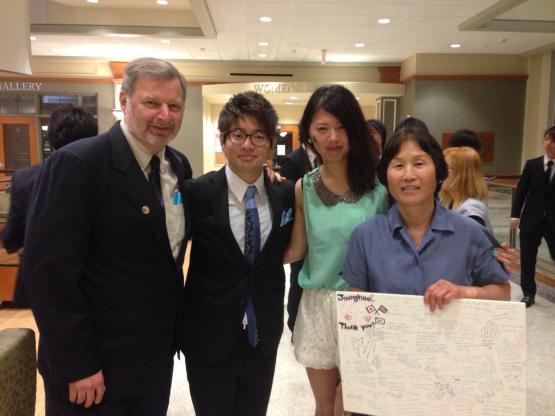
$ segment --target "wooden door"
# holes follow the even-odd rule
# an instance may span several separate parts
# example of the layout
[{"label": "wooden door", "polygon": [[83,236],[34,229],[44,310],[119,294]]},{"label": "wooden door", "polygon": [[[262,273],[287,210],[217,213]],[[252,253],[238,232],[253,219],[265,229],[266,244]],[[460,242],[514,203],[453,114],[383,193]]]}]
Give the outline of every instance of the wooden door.
[{"label": "wooden door", "polygon": [[0,161],[6,169],[18,169],[30,166],[39,163],[37,138],[36,123],[36,118],[33,116],[2,116],[0,119]]}]

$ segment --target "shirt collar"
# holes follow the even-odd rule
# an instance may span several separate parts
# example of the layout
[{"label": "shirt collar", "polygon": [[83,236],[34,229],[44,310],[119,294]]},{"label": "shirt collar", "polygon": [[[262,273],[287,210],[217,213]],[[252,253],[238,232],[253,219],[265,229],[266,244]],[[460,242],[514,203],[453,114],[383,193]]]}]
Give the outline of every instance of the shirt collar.
[{"label": "shirt collar", "polygon": [[266,193],[264,185],[264,173],[262,172],[255,182],[251,184],[248,183],[241,178],[232,171],[226,163],[225,171],[228,187],[233,194],[239,201],[243,200],[247,187],[251,185],[255,186],[260,197],[265,196]]},{"label": "shirt collar", "polygon": [[[454,227],[452,222],[447,213],[448,210],[440,204],[438,200],[435,200],[435,209],[429,229],[436,231],[449,231],[454,232]],[[395,202],[386,214],[390,229],[392,234],[404,227],[404,225],[397,207]]]},{"label": "shirt collar", "polygon": [[[123,119],[120,122],[120,126],[125,137],[137,162],[144,172],[149,165],[153,155],[142,143],[131,134],[127,125]],[[156,154],[159,158],[161,162],[161,170],[165,159],[165,146],[160,152]]]},{"label": "shirt collar", "polygon": [[551,159],[546,155],[548,154],[544,154],[544,160],[543,158],[544,168],[547,168],[547,164],[550,160],[554,162],[555,164],[555,159]]}]

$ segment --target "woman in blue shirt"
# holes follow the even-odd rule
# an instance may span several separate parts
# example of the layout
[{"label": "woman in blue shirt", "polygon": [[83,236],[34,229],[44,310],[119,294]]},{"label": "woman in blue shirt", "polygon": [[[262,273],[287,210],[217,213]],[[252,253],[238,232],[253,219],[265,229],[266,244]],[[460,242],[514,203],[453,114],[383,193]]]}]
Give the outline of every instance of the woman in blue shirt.
[{"label": "woman in blue shirt", "polygon": [[426,132],[415,129],[403,129],[395,134],[386,145],[378,169],[378,176],[396,202],[386,214],[379,215],[358,226],[352,235],[342,277],[356,290],[386,293],[424,295],[424,300],[432,312],[437,308],[441,309],[453,299],[466,298],[508,300],[510,296],[509,276],[491,254],[493,246],[478,223],[448,210],[441,206],[435,198],[443,180],[447,177],[447,166],[438,143]]}]

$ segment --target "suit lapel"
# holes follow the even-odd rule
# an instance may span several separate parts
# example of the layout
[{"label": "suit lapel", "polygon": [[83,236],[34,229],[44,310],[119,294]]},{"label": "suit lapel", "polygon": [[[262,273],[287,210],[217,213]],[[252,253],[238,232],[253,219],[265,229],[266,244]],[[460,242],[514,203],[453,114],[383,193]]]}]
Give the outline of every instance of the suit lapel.
[{"label": "suit lapel", "polygon": [[261,258],[266,251],[267,251],[271,241],[279,231],[281,224],[281,219],[283,208],[281,199],[278,191],[277,190],[277,185],[271,184],[265,176],[265,186],[269,201],[272,214],[272,228],[270,233],[263,247],[262,248],[258,258]]},{"label": "suit lapel", "polygon": [[178,182],[178,189],[182,196],[183,209],[185,218],[185,232],[184,237],[182,241],[178,258],[178,262],[181,263],[186,247],[189,236],[190,236],[191,226],[190,212],[188,208],[187,199],[185,196],[185,190],[184,188],[186,175],[185,170],[183,164],[179,158],[174,152],[172,148],[166,146],[166,154],[169,160],[171,165],[175,172],[177,176]]},{"label": "suit lapel", "polygon": [[131,202],[136,210],[142,217],[155,236],[157,240],[168,254],[173,258],[167,233],[164,214],[161,206],[156,200],[154,195],[146,178],[139,166],[121,130],[118,123],[112,127],[110,131],[113,156],[113,165],[119,179],[121,188],[123,192]]},{"label": "suit lapel", "polygon": [[232,232],[230,224],[227,178],[225,172],[225,167],[223,167],[211,179],[212,190],[210,188],[210,201],[212,210],[215,220],[225,231],[221,237],[230,248],[233,257],[240,258],[246,263],[248,263]]}]

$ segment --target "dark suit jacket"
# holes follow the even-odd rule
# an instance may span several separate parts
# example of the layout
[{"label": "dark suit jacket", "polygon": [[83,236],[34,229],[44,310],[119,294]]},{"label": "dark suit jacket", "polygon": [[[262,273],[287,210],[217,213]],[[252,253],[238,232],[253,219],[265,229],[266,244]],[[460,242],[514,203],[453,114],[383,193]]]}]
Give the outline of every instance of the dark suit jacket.
[{"label": "dark suit jacket", "polygon": [[9,253],[13,253],[23,247],[26,226],[27,214],[34,185],[40,171],[40,165],[36,165],[31,167],[19,170],[13,174],[10,189],[10,207],[6,224],[0,235],[6,249]]},{"label": "dark suit jacket", "polygon": [[294,183],[299,179],[303,177],[305,173],[311,170],[311,166],[305,151],[301,148],[299,148],[285,156],[281,160],[281,165],[280,174],[290,180]]},{"label": "dark suit jacket", "polygon": [[[172,255],[163,213],[117,122],[106,134],[72,143],[51,155],[43,165],[38,181],[27,228],[24,264],[32,307],[41,335],[39,349],[39,371],[48,382],[67,390],[67,383],[89,376],[102,369],[107,389],[106,396],[118,398],[142,395],[160,387],[178,345],[176,320],[183,283],[182,268],[184,245],[176,262]],[[180,179],[179,184],[182,193],[185,180],[192,175],[189,163],[182,154],[168,147],[165,152]]]},{"label": "dark suit jacket", "polygon": [[192,221],[192,243],[190,265],[184,292],[185,336],[184,352],[191,358],[210,363],[222,362],[228,357],[242,330],[242,322],[248,295],[253,297],[259,337],[258,347],[265,356],[276,352],[283,329],[283,320],[285,277],[283,269],[283,252],[289,240],[293,220],[281,225],[283,212],[291,209],[291,219],[294,214],[294,189],[291,182],[285,181],[280,184],[265,184],[271,206],[272,218],[272,229],[252,268],[245,258],[234,236],[229,223],[228,190],[225,168],[217,172],[212,172],[186,184],[186,190]]},{"label": "dark suit jacket", "polygon": [[551,228],[555,230],[555,180],[551,181],[549,188],[547,188],[545,180],[545,172],[543,160],[543,156],[526,161],[525,165],[518,185],[515,192],[511,215],[512,218],[520,218],[519,228],[524,231],[532,231],[536,229],[539,224],[545,210]]}]

